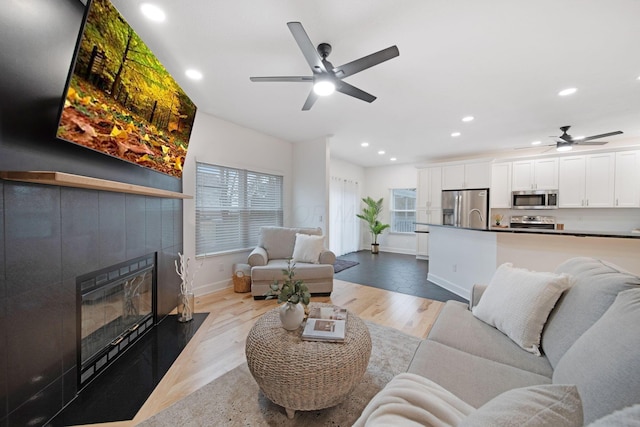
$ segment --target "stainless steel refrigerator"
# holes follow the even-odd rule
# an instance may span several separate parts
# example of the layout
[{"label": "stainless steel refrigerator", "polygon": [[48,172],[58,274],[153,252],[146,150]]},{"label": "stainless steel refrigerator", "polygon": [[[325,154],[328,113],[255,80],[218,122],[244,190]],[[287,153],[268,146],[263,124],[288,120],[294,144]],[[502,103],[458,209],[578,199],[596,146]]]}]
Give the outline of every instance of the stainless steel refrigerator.
[{"label": "stainless steel refrigerator", "polygon": [[472,190],[442,190],[442,202],[443,224],[457,227],[477,229],[488,229],[489,199],[489,189],[476,189]]}]

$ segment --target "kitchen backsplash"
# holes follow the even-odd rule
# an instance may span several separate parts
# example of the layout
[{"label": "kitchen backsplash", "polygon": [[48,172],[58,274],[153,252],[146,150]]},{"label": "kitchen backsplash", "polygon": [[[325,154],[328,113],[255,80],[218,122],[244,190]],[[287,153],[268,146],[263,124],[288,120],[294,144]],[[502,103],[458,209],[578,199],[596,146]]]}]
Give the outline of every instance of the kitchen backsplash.
[{"label": "kitchen backsplash", "polygon": [[605,231],[628,232],[635,228],[640,228],[640,209],[634,208],[615,208],[561,209],[543,210],[521,210],[499,209],[491,209],[491,216],[492,220],[491,224],[496,223],[493,219],[496,214],[500,214],[504,216],[501,224],[508,225],[510,216],[527,215],[535,215],[552,216],[556,218],[556,223],[564,225],[564,230],[589,231]]}]

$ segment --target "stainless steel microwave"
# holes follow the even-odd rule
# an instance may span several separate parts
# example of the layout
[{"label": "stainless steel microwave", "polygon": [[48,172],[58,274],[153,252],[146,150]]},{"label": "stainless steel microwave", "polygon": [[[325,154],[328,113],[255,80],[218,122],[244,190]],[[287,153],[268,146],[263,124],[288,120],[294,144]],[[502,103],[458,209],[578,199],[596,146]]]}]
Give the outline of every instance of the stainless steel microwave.
[{"label": "stainless steel microwave", "polygon": [[530,191],[512,191],[512,209],[558,209],[558,190],[532,190]]}]

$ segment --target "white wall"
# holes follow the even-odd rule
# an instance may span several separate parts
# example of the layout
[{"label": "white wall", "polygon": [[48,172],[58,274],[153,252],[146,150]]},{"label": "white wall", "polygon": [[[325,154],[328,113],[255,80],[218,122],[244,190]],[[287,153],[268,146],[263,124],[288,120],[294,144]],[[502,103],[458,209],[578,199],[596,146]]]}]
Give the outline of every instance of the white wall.
[{"label": "white wall", "polygon": [[[380,198],[384,198],[383,207],[383,214],[381,221],[385,223],[390,223],[390,214],[389,210],[390,204],[391,189],[398,188],[417,188],[418,172],[416,167],[412,165],[395,165],[382,167],[366,168],[362,193],[363,197],[369,196],[376,200]],[[380,251],[410,254],[415,255],[416,251],[416,243],[414,234],[407,234],[391,233],[388,228],[379,236],[378,241],[380,245]],[[361,228],[361,249],[370,249],[371,237],[366,225]]]},{"label": "white wall", "polygon": [[[280,175],[284,177],[284,223],[289,226],[291,218],[293,174],[292,170],[293,160],[293,148],[291,143],[234,124],[205,113],[198,112],[194,125],[183,172],[183,193],[195,196],[195,161]],[[232,277],[232,267],[234,263],[243,263],[247,261],[248,252],[240,252],[202,258],[195,261],[195,199],[186,199],[184,203],[184,254],[191,259],[192,271],[196,271],[194,283],[194,290],[197,296],[230,286]]]},{"label": "white wall", "polygon": [[496,237],[498,233],[441,226],[430,226],[429,231],[429,265],[428,280],[469,300],[473,284],[488,284],[495,271],[497,263],[497,250]]},{"label": "white wall", "polygon": [[[320,227],[328,240],[329,233],[329,142],[325,137],[317,140],[295,144],[293,146],[293,204],[291,225],[297,227]],[[328,241],[324,244],[328,246]]]}]

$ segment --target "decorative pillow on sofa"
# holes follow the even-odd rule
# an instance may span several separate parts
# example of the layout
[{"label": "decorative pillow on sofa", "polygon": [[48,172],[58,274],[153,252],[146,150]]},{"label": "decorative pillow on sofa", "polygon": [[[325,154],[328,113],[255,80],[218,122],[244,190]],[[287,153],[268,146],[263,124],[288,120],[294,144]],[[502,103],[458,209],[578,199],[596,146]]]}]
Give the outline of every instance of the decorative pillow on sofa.
[{"label": "decorative pillow on sofa", "polygon": [[523,349],[536,355],[540,355],[539,349],[542,331],[549,314],[564,291],[571,285],[568,275],[545,272],[535,272],[519,268],[514,268],[510,262],[499,266],[479,302],[472,310],[474,316],[504,333]]},{"label": "decorative pillow on sofa", "polygon": [[319,263],[319,257],[324,248],[324,236],[308,235],[306,234],[296,233],[296,239],[292,259],[294,262]]},{"label": "decorative pillow on sofa", "polygon": [[582,403],[576,387],[572,385],[552,384],[546,384],[515,389],[502,393],[479,408],[460,422],[459,427],[525,426],[530,427],[577,427],[583,425]]}]

